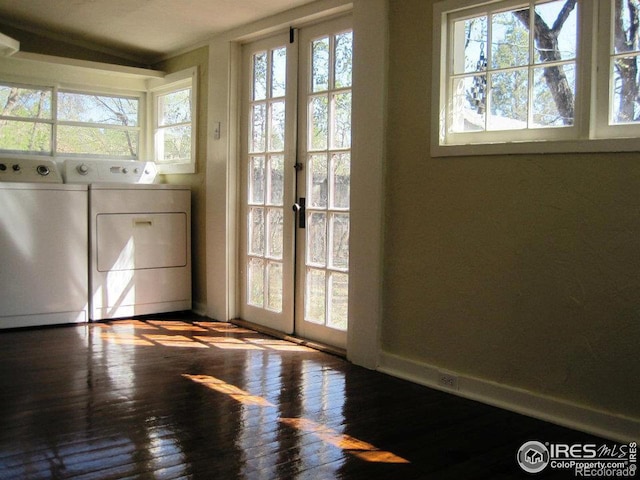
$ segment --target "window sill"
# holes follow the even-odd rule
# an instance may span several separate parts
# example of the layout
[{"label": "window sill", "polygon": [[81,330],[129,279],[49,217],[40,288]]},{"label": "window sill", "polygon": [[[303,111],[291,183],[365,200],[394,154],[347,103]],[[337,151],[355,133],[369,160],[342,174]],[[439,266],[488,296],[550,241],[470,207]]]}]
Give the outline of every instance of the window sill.
[{"label": "window sill", "polygon": [[161,164],[157,163],[157,173],[165,175],[168,174],[196,174],[196,167],[194,163],[174,164]]},{"label": "window sill", "polygon": [[602,153],[625,152],[640,152],[640,138],[619,138],[617,139],[589,139],[579,140],[545,141],[501,142],[477,144],[439,145],[437,139],[431,144],[431,157],[456,157],[469,156],[533,154],[576,153]]}]

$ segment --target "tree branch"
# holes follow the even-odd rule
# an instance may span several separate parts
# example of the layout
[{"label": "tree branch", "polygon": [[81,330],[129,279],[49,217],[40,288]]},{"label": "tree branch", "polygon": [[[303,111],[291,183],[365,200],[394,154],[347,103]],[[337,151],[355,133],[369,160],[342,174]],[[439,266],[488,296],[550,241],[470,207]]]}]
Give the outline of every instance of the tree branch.
[{"label": "tree branch", "polygon": [[622,0],[615,0],[614,15],[614,39],[615,49],[617,52],[624,51],[628,50],[628,45],[625,33],[624,32],[622,17]]},{"label": "tree branch", "polygon": [[631,19],[628,37],[628,45],[630,49],[635,50],[637,37],[638,33],[639,24],[638,15],[638,8],[632,1],[628,0],[627,3],[629,14]]},{"label": "tree branch", "polygon": [[[550,28],[539,14],[534,12],[534,40],[542,62],[554,62],[562,59],[558,43],[558,34],[576,4],[576,0],[567,0],[554,23],[554,28]],[[573,124],[574,112],[574,98],[572,89],[568,82],[563,66],[544,66],[543,75],[558,110],[565,124]],[[531,31],[530,18],[530,9],[512,12],[527,29]]]},{"label": "tree branch", "polygon": [[575,7],[577,0],[568,0],[563,7],[560,12],[551,30],[556,34],[561,30],[564,24]]},{"label": "tree branch", "polygon": [[[108,104],[102,100],[99,96],[94,96],[97,102],[99,103],[109,111],[114,114],[117,120],[121,122],[123,126],[128,126],[128,120],[126,114],[113,108]],[[118,105],[118,108],[122,109],[122,105]]]}]

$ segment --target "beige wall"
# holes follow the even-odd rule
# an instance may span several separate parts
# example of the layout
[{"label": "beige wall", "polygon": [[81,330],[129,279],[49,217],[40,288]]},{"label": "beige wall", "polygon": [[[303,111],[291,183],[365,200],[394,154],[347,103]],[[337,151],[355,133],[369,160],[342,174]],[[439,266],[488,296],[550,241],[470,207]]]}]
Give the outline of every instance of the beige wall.
[{"label": "beige wall", "polygon": [[456,158],[430,158],[431,119],[432,15],[433,0],[390,0],[390,54],[385,217],[384,307],[381,340],[383,351],[463,375],[522,389],[589,408],[636,418],[640,418],[640,364],[638,353],[640,334],[640,154],[584,154],[495,156]]},{"label": "beige wall", "polygon": [[192,259],[193,297],[194,309],[200,313],[205,313],[207,301],[206,270],[206,230],[205,226],[206,212],[206,205],[205,185],[207,162],[207,128],[208,80],[209,76],[208,65],[209,52],[206,46],[169,59],[161,63],[154,65],[155,69],[163,70],[167,73],[171,73],[195,66],[198,66],[198,105],[197,109],[196,174],[174,175],[167,175],[162,179],[167,183],[190,185],[192,193]]}]

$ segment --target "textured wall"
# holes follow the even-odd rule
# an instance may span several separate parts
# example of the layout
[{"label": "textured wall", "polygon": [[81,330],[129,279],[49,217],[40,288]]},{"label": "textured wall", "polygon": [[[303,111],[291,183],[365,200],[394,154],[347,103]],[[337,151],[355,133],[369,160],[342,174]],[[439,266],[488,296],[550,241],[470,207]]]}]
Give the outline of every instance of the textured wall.
[{"label": "textured wall", "polygon": [[167,183],[190,185],[192,193],[192,246],[193,296],[194,308],[203,313],[207,303],[206,272],[206,200],[205,183],[207,163],[207,138],[208,74],[208,47],[203,47],[175,57],[153,66],[170,74],[194,66],[198,66],[198,104],[197,108],[196,173],[185,175],[166,175],[165,179]]},{"label": "textured wall", "polygon": [[637,352],[640,341],[640,154],[596,154],[514,155],[455,158],[430,158],[431,121],[432,0],[390,0],[390,50],[388,144],[386,175],[385,283],[382,350],[457,373],[531,391],[592,408],[639,418],[640,414],[640,360]]}]

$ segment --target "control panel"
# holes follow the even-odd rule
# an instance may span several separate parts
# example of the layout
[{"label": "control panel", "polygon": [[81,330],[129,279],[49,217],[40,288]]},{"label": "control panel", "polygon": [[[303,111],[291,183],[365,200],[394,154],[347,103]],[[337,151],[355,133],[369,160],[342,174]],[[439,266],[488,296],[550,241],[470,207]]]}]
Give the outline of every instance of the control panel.
[{"label": "control panel", "polygon": [[65,183],[74,184],[112,183],[129,184],[150,184],[154,182],[156,176],[157,170],[156,166],[154,162],[147,162],[120,160],[87,160],[73,159],[64,161],[63,174]]},{"label": "control panel", "polygon": [[0,158],[0,182],[19,182],[42,183],[64,183],[55,161],[46,159],[21,159],[17,160]]}]

